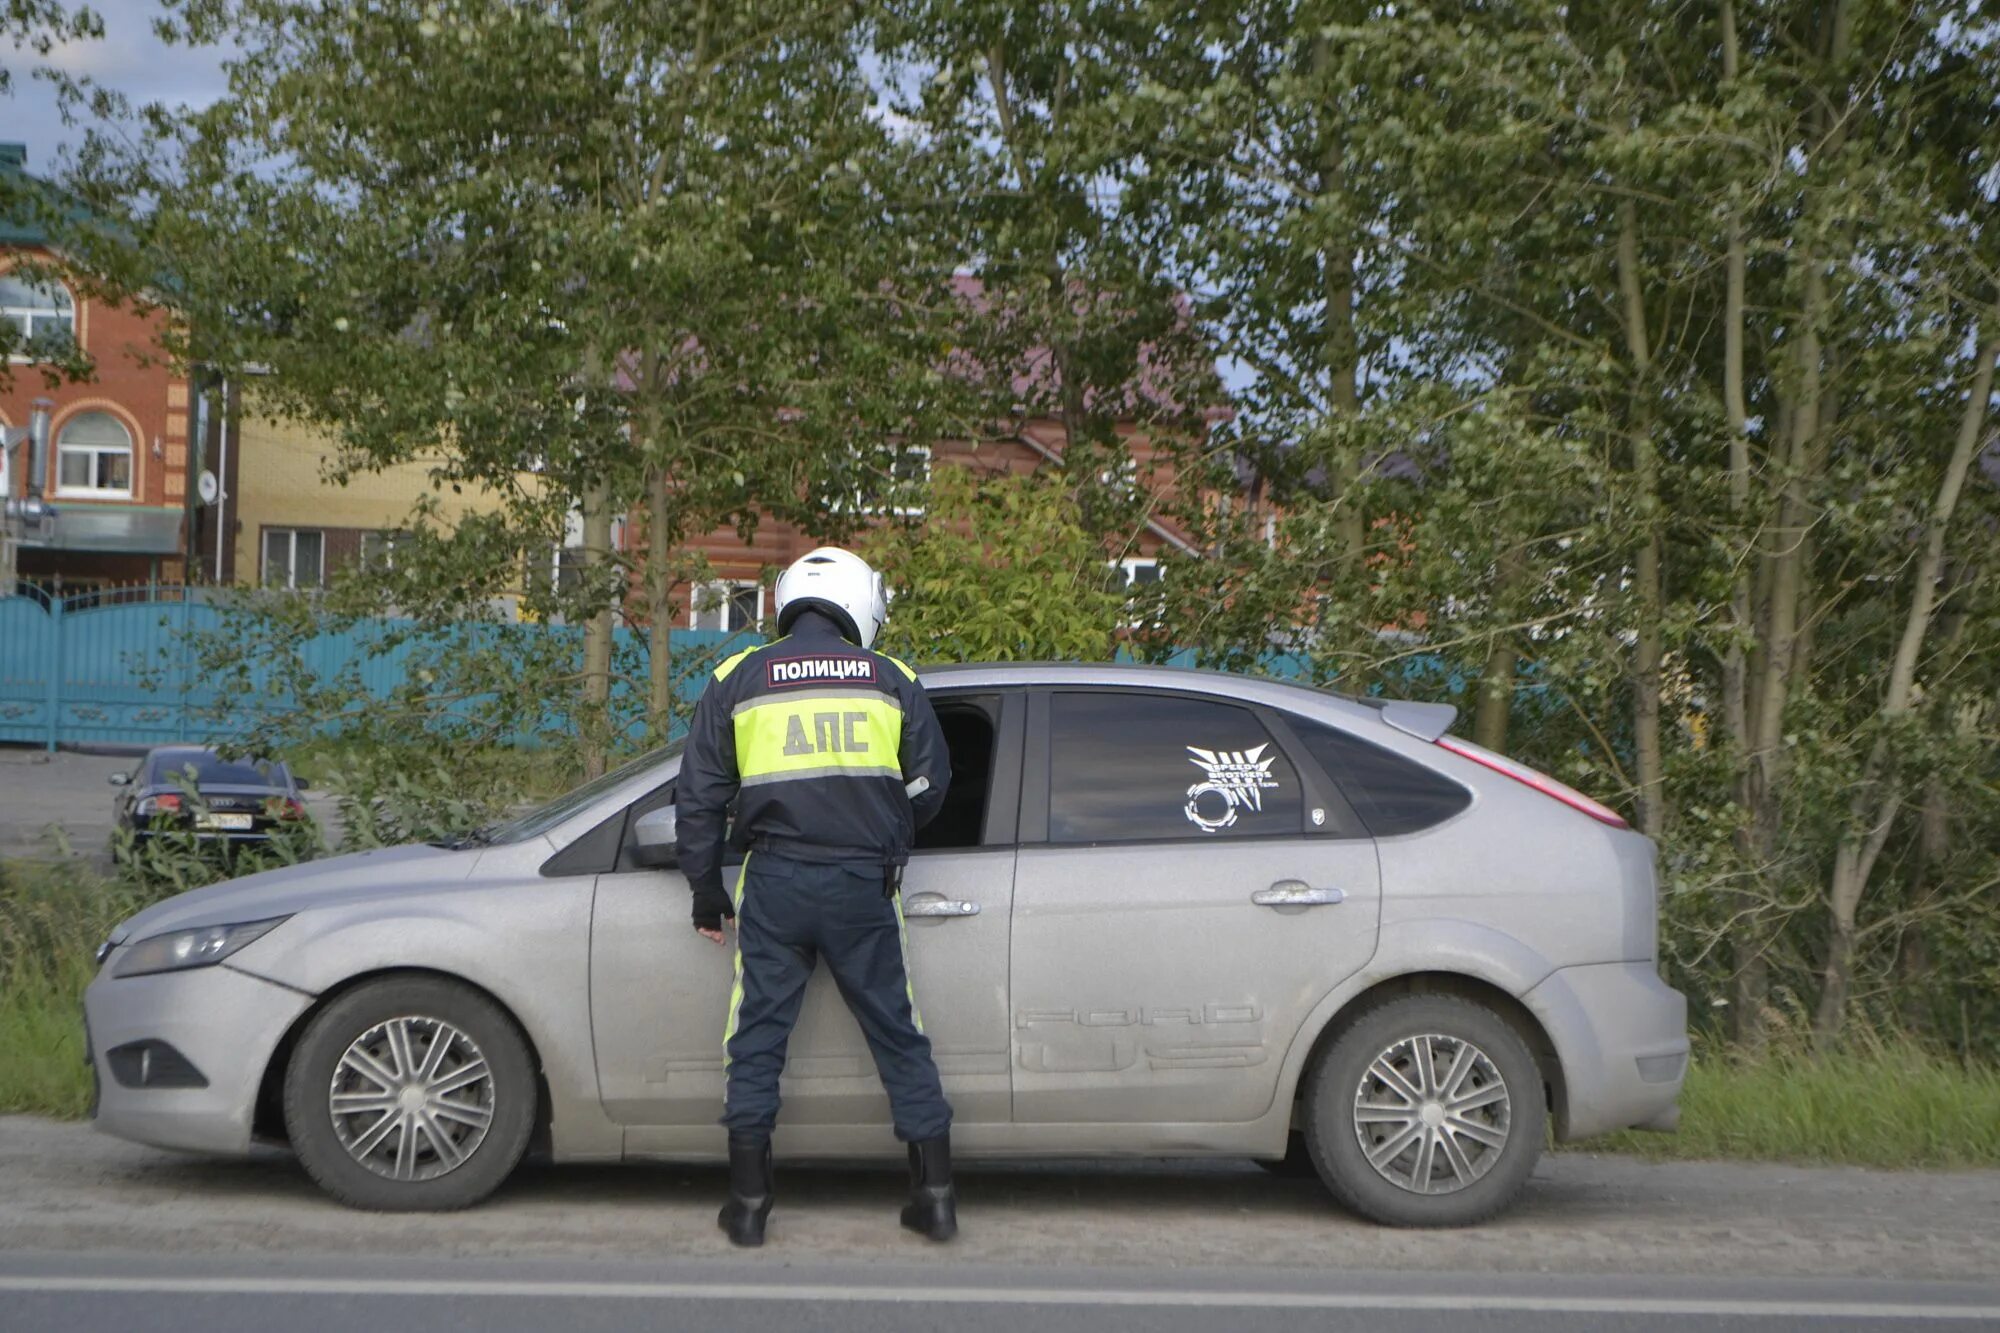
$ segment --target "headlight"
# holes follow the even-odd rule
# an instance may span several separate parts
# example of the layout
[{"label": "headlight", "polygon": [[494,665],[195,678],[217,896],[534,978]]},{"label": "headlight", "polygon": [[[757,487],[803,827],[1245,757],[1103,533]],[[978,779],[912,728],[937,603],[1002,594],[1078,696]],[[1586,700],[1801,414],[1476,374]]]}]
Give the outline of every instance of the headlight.
[{"label": "headlight", "polygon": [[122,959],[114,975],[126,977],[202,967],[215,964],[256,940],[288,918],[283,916],[258,921],[202,927],[150,937],[133,945]]}]

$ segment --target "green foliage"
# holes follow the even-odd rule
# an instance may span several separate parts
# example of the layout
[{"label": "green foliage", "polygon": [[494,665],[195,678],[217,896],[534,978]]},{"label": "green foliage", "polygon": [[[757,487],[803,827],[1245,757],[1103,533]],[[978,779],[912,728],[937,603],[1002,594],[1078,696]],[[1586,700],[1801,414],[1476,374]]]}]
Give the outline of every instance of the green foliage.
[{"label": "green foliage", "polygon": [[1107,555],[1105,538],[1088,528],[1076,489],[1060,472],[983,475],[968,466],[937,469],[921,522],[889,525],[871,536],[864,549],[895,593],[883,640],[883,650],[920,662],[973,661],[1107,661],[1112,657],[1127,601]]},{"label": "green foliage", "polygon": [[[59,43],[103,37],[102,19],[88,7],[69,7],[52,0],[5,0],[0,5],[0,40],[16,53],[25,50],[46,58]],[[8,63],[0,63],[0,98],[11,93],[14,74]]]},{"label": "green foliage", "polygon": [[82,1115],[88,1103],[89,1076],[83,1057],[81,995],[96,970],[94,951],[115,924],[176,888],[151,893],[126,880],[104,880],[73,860],[48,863],[0,862],[0,1112],[29,1112],[74,1117]]},{"label": "green foliage", "polygon": [[[502,512],[452,527],[425,506],[394,569],[355,579],[321,605],[262,603],[213,663],[219,680],[292,696],[291,736],[339,723],[378,754],[352,775],[362,836],[397,837],[476,817],[505,787],[477,767],[496,740],[571,741],[583,765],[671,724],[680,701],[665,636],[692,536],[774,515],[839,538],[882,509],[899,449],[950,435],[975,442],[1061,426],[1066,465],[1034,483],[942,479],[923,528],[889,525],[872,547],[901,589],[890,643],[917,657],[1106,657],[1117,643],[1244,668],[1282,649],[1320,680],[1452,700],[1477,735],[1618,805],[1662,845],[1663,967],[1702,1017],[1753,1043],[1774,1016],[1804,1013],[1829,1049],[1849,1013],[1991,1056],[2000,1023],[1999,489],[1989,401],[2000,348],[1999,34],[1948,0],[1430,4],[897,0],[817,11],[770,3],[649,9],[591,0],[528,8],[481,0],[330,7],[293,0],[195,0],[168,19],[177,36],[235,43],[231,94],[207,110],[152,116],[133,150],[94,140],[76,188],[129,221],[130,252],[79,238],[77,251],[135,290],[170,273],[191,317],[181,353],[227,367],[261,363],[276,410],[334,429],[348,470],[424,456],[438,488],[492,487]],[[1122,472],[1136,432],[1167,450],[1171,514],[1200,548],[1129,604],[1100,575],[1149,512]],[[316,625],[397,610],[408,620],[369,651],[403,672],[388,700],[311,658]],[[591,554],[568,579],[520,578],[577,518]],[[587,635],[513,635],[501,609],[512,598]],[[628,513],[655,549],[643,563],[608,552],[611,515]],[[618,615],[654,629],[642,660],[608,645]],[[1237,376],[1232,414],[1209,420],[1218,354]],[[651,717],[619,703],[643,679]]]},{"label": "green foliage", "polygon": [[1849,1051],[1816,1057],[1794,1048],[1746,1059],[1718,1053],[1695,1061],[1681,1097],[1682,1123],[1676,1134],[1624,1133],[1590,1146],[1634,1153],[1656,1160],[1743,1160],[1871,1167],[1882,1169],[1991,1169],[2000,1164],[2000,1072],[1931,1053],[1920,1043],[1863,1038]]}]

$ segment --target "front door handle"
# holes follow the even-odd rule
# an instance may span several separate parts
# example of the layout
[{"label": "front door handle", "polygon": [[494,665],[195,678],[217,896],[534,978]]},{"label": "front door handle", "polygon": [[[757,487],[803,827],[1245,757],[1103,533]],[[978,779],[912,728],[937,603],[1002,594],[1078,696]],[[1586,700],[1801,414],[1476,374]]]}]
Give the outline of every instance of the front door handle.
[{"label": "front door handle", "polygon": [[967,917],[979,914],[981,905],[974,902],[944,899],[933,895],[922,895],[905,902],[902,914],[907,918],[944,918]]},{"label": "front door handle", "polygon": [[1250,897],[1253,904],[1271,907],[1298,907],[1339,904],[1346,898],[1344,892],[1337,888],[1315,888],[1300,880],[1283,880],[1267,888],[1255,891]]}]

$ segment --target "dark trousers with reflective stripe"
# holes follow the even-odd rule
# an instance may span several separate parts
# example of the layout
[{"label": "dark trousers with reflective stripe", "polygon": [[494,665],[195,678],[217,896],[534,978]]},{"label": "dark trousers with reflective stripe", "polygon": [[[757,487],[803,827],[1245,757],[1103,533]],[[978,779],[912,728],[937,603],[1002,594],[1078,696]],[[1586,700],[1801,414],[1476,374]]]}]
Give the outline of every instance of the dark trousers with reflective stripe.
[{"label": "dark trousers with reflective stripe", "polygon": [[736,890],[737,930],[736,979],[725,1042],[726,1092],[722,1123],[734,1132],[769,1133],[776,1123],[780,1106],[779,1081],[789,1039],[818,958],[824,958],[842,996],[867,1041],[890,1101],[896,1138],[908,1142],[933,1138],[948,1130],[951,1116],[908,979],[899,899],[884,897],[882,871],[875,867],[801,862],[763,852],[750,854]]}]

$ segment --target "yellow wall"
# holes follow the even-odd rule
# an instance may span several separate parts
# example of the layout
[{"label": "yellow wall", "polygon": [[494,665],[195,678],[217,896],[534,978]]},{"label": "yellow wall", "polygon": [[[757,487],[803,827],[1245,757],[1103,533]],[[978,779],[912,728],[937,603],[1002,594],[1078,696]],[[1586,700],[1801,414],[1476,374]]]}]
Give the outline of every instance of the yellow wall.
[{"label": "yellow wall", "polygon": [[448,485],[435,492],[426,463],[416,462],[352,474],[344,486],[327,481],[326,474],[339,449],[332,439],[316,430],[259,413],[253,403],[247,407],[239,427],[236,483],[228,504],[236,523],[234,573],[238,583],[254,583],[259,579],[261,531],[266,528],[394,530],[405,526],[418,499],[436,493],[443,520],[454,523],[467,514],[495,510],[500,503],[491,493],[467,486],[463,494],[455,494]]}]

